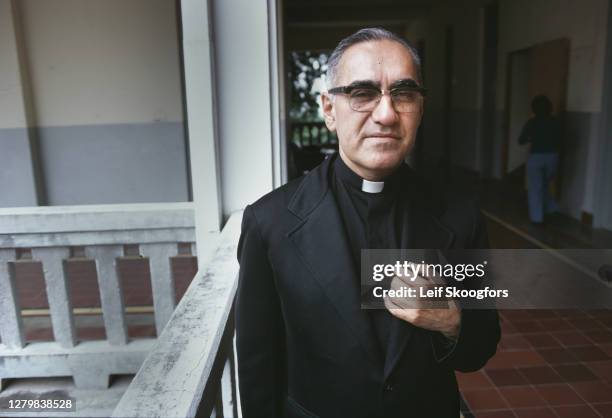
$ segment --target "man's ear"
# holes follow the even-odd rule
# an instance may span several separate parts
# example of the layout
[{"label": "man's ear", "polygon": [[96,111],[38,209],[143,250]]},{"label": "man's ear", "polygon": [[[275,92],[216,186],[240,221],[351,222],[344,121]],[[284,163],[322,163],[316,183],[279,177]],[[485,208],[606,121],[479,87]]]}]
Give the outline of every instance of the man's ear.
[{"label": "man's ear", "polygon": [[321,93],[321,103],[324,115],[325,123],[329,131],[335,132],[336,128],[335,108],[334,103],[332,96],[326,92]]}]

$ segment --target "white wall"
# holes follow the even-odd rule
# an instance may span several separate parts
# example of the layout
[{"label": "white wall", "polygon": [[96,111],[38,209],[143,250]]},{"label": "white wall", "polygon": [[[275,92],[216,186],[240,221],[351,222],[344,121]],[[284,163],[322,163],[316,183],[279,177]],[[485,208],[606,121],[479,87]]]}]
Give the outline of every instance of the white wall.
[{"label": "white wall", "polygon": [[[2,0],[0,58],[0,172],[0,206],[91,204],[184,201],[189,199],[178,33],[175,0],[22,0],[16,1]],[[23,197],[37,194],[37,185],[39,200]],[[14,15],[9,12],[11,3],[16,9]]]},{"label": "white wall", "polygon": [[25,48],[30,65],[38,125],[44,127],[118,123],[136,123],[160,121],[182,121],[180,74],[175,7],[173,0],[19,0],[25,36]]}]

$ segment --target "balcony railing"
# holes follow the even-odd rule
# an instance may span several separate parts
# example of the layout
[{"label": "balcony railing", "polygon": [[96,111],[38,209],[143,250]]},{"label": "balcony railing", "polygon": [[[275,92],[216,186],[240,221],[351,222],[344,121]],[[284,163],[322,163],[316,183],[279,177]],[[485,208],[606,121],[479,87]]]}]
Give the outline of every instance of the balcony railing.
[{"label": "balcony railing", "polygon": [[311,146],[315,146],[320,147],[325,146],[337,149],[338,139],[335,133],[328,130],[324,122],[291,122],[289,130],[289,137],[294,144],[301,148]]},{"label": "balcony railing", "polygon": [[236,250],[239,237],[242,214],[238,213],[232,216],[219,236],[215,247],[205,264],[206,268],[199,271],[165,327],[153,349],[138,372],[113,413],[114,417],[238,417],[238,409],[232,337],[234,333],[233,314],[233,305],[238,276],[238,263],[236,257]]},{"label": "balcony railing", "polygon": [[[178,246],[191,248],[191,253],[195,255],[193,207],[191,203],[166,203],[161,204],[146,204],[21,208],[0,209],[0,370],[0,381],[11,378],[72,376],[78,388],[106,388],[111,374],[135,374],[156,342],[155,338],[128,340],[122,285],[117,265],[127,246],[149,260],[156,330],[159,336],[175,308],[175,289],[169,259],[178,254]],[[71,298],[65,262],[74,259],[75,254],[95,261],[106,340],[77,341]],[[42,264],[52,326],[54,341],[26,343],[19,300],[16,289],[15,265],[23,261],[17,256],[25,251],[31,253],[31,261],[38,261]]]}]

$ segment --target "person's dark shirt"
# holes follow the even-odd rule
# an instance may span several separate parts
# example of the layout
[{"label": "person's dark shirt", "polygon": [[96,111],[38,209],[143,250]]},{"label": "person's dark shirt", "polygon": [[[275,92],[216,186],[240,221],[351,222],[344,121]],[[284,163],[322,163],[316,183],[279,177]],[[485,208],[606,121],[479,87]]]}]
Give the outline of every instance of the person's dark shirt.
[{"label": "person's dark shirt", "polygon": [[531,143],[531,153],[559,153],[559,143],[561,139],[561,127],[557,118],[553,116],[548,115],[546,116],[537,116],[528,120],[524,126],[519,137],[519,144]]},{"label": "person's dark shirt", "polygon": [[[402,215],[400,193],[400,174],[398,170],[383,180],[385,187],[378,193],[371,193],[362,191],[363,179],[355,173],[337,156],[333,166],[332,189],[336,198],[345,227],[356,271],[360,271],[361,249],[390,249],[399,248],[402,243]],[[379,340],[380,349],[383,354],[386,353],[392,316],[388,311],[380,309],[372,309],[369,313]],[[359,286],[359,282],[354,285]]]}]

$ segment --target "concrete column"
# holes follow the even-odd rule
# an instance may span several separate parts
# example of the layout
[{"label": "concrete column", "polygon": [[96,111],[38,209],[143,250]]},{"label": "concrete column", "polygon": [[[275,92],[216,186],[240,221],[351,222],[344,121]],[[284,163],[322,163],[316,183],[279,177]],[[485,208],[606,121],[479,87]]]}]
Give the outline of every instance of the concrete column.
[{"label": "concrete column", "polygon": [[196,241],[198,245],[198,259],[201,266],[206,257],[205,253],[209,232],[220,230],[222,224],[221,213],[220,176],[216,132],[215,97],[214,92],[212,43],[210,26],[209,9],[207,0],[181,0],[181,8],[186,99],[191,170],[196,230]]},{"label": "concrete column", "polygon": [[285,78],[286,73],[284,56],[285,52],[283,35],[283,1],[275,0],[268,0],[268,8],[269,44],[270,51],[269,55],[270,71],[271,118],[273,161],[273,187],[279,187],[288,181],[287,147],[286,126],[287,112]]},{"label": "concrete column", "polygon": [[0,145],[0,207],[33,206],[44,204],[45,199],[38,159],[34,111],[32,103],[29,78],[16,0],[0,0],[0,75]]},{"label": "concrete column", "polygon": [[269,16],[276,20],[276,11],[271,9],[268,0],[212,0],[213,17],[215,81],[217,96],[218,126],[220,149],[222,200],[222,210],[225,217],[273,189],[276,159],[281,158],[281,152],[273,153],[282,149],[273,135],[272,126],[278,125],[278,89],[271,63],[277,61],[270,45],[276,45],[276,28],[269,29]]},{"label": "concrete column", "polygon": [[242,208],[284,182],[285,149],[283,145],[280,118],[283,103],[278,99],[279,91],[277,28],[278,14],[273,0],[181,0],[181,6],[185,83],[192,181],[198,255],[201,264],[205,259],[209,231],[219,231],[229,214]]}]

